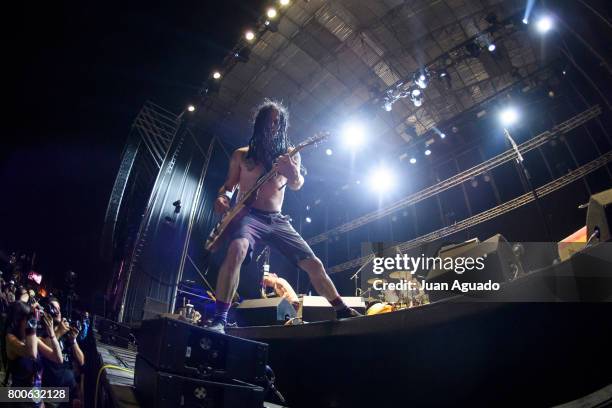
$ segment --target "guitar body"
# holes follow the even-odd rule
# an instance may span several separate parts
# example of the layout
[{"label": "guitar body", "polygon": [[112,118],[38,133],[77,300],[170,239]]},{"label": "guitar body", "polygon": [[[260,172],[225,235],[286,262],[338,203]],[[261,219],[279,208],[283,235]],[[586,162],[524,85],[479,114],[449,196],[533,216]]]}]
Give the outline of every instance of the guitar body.
[{"label": "guitar body", "polygon": [[244,204],[239,206],[236,206],[229,210],[226,214],[216,225],[211,232],[205,244],[205,250],[213,253],[217,251],[228,234],[230,224],[235,221],[237,222],[248,213],[248,208]]}]

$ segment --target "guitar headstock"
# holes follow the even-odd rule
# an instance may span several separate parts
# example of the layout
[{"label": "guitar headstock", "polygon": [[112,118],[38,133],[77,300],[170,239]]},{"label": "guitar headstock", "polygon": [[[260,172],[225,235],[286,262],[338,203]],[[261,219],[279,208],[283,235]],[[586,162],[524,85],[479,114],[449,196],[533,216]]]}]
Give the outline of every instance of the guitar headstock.
[{"label": "guitar headstock", "polygon": [[317,145],[321,143],[331,136],[331,133],[327,131],[321,131],[316,133],[299,144],[297,148],[301,149],[302,148],[312,145],[316,146]]}]

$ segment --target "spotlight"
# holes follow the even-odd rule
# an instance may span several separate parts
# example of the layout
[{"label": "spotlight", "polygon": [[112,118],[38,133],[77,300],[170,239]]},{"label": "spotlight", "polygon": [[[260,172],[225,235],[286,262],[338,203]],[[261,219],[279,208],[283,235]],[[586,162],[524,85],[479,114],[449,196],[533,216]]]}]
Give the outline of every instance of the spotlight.
[{"label": "spotlight", "polygon": [[306,217],[305,220],[306,223],[311,223],[312,221],[311,217]]},{"label": "spotlight", "polygon": [[363,144],[365,140],[365,133],[363,125],[359,123],[348,123],[343,127],[342,133],[345,144],[352,148],[356,148]]},{"label": "spotlight", "polygon": [[414,83],[422,89],[423,89],[427,88],[428,84],[427,72],[424,70],[419,72],[415,73],[414,79]]},{"label": "spotlight", "polygon": [[216,71],[213,74],[213,78],[216,79],[220,79],[221,77],[221,76],[220,72]]},{"label": "spotlight", "polygon": [[488,51],[490,52],[494,52],[496,49],[496,45],[494,44],[490,44],[488,47]]},{"label": "spotlight", "polygon": [[412,164],[416,164],[417,161],[416,158],[412,157],[409,162]]},{"label": "spotlight", "polygon": [[427,149],[428,150],[425,150],[424,154],[427,156],[431,155],[431,150]]},{"label": "spotlight", "polygon": [[517,121],[519,116],[518,112],[514,107],[510,107],[505,109],[500,113],[499,117],[501,122],[504,127],[507,127],[513,125]]},{"label": "spotlight", "polygon": [[381,167],[374,170],[370,175],[369,180],[369,184],[371,188],[375,191],[382,192],[386,191],[390,189],[394,186],[394,182],[393,173],[383,167]]},{"label": "spotlight", "polygon": [[196,108],[195,107],[194,105],[189,105],[187,108],[188,111],[190,112],[194,112]]},{"label": "spotlight", "polygon": [[423,101],[423,95],[421,90],[417,88],[416,88],[412,90],[410,94],[410,98],[413,103],[416,107],[420,107],[422,105]]},{"label": "spotlight", "polygon": [[543,16],[537,21],[536,26],[537,30],[541,33],[545,33],[552,29],[553,23],[552,18],[548,16]]},{"label": "spotlight", "polygon": [[276,17],[277,16],[277,12],[275,8],[272,7],[268,9],[266,14],[268,18],[272,19]]},{"label": "spotlight", "polygon": [[440,138],[443,139],[446,137],[445,133],[440,133]]},{"label": "spotlight", "polygon": [[529,21],[528,18],[523,18],[522,23],[526,25],[530,22]]},{"label": "spotlight", "polygon": [[290,1],[291,0],[280,0],[279,2],[281,6],[285,6],[289,5]]},{"label": "spotlight", "polygon": [[327,154],[325,155],[331,156],[333,153],[332,149],[328,148],[329,149],[326,149],[325,153]]},{"label": "spotlight", "polygon": [[245,33],[245,37],[247,41],[252,41],[255,37],[255,33],[254,35],[253,31],[250,30]]}]

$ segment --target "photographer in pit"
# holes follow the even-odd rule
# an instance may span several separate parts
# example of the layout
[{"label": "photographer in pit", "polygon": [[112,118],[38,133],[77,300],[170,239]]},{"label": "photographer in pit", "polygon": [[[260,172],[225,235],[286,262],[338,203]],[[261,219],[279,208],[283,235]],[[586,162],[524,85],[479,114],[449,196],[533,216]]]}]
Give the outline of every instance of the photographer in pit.
[{"label": "photographer in pit", "polygon": [[[53,361],[43,358],[43,364],[44,368],[42,380],[43,387],[69,387],[70,405],[61,404],[56,406],[73,406],[74,400],[80,400],[80,390],[78,384],[76,370],[84,365],[84,355],[77,342],[79,331],[76,327],[71,326],[68,321],[62,317],[59,300],[55,298],[49,298],[43,307],[46,313],[50,314],[53,318],[54,330],[62,351],[63,357],[63,363],[59,364]],[[49,339],[43,338],[44,343]]]}]

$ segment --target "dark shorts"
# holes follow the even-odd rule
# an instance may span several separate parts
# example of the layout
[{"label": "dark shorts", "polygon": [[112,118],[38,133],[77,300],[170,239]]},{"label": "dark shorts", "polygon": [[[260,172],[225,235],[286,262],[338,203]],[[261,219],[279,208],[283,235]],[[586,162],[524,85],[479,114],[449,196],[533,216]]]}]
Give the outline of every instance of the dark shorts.
[{"label": "dark shorts", "polygon": [[255,209],[249,209],[246,215],[232,224],[230,224],[230,241],[240,238],[246,238],[249,242],[249,249],[244,263],[249,263],[252,257],[253,250],[258,243],[262,242],[275,248],[290,260],[295,266],[301,260],[314,258],[315,256],[311,248],[301,236],[295,230],[289,221],[289,217],[278,212],[267,212]]}]

